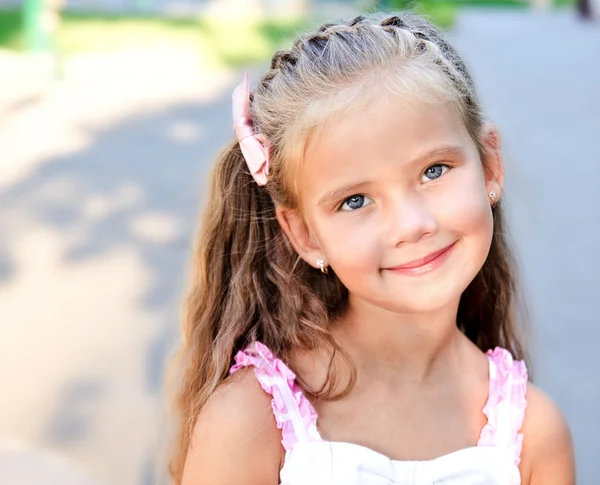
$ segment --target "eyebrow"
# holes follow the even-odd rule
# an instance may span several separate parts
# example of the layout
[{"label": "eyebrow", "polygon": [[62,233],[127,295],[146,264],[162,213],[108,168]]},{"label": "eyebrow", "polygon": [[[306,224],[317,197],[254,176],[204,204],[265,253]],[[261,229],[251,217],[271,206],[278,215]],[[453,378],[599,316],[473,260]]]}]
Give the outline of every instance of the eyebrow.
[{"label": "eyebrow", "polygon": [[[465,152],[463,150],[460,146],[452,145],[443,145],[445,146],[438,147],[424,154],[409,162],[409,165],[419,165],[433,158],[440,157],[453,157],[461,155]],[[352,183],[346,184],[328,192],[321,198],[317,204],[319,206],[337,200],[343,195],[369,183],[365,181],[364,182]]]}]

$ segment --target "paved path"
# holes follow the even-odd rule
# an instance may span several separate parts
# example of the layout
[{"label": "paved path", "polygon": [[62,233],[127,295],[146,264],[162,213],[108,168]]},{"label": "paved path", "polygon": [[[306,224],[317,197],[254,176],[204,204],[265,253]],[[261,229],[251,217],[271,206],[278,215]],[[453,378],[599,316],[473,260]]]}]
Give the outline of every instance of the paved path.
[{"label": "paved path", "polygon": [[[239,76],[228,73],[210,77],[186,54],[164,52],[153,58],[85,59],[71,66],[71,81],[44,94],[11,99],[0,106],[0,280],[0,378],[5,390],[0,416],[0,470],[0,476],[17,469],[15,463],[71,469],[100,485],[153,485],[159,480],[160,450],[166,431],[161,395],[162,368],[176,333],[178,312],[199,200],[203,197],[205,174],[220,146],[230,137],[229,92]],[[505,136],[509,193],[514,232],[520,252],[534,320],[534,355],[537,383],[554,397],[567,415],[576,439],[580,485],[594,485],[600,473],[596,440],[600,436],[599,313],[600,260],[595,255],[600,244],[599,152],[596,145],[600,130],[600,26],[580,25],[569,14],[483,13],[464,14],[453,37],[471,66],[491,117],[497,121]],[[11,480],[10,485],[41,483],[31,479]],[[60,462],[48,459],[48,449]]]},{"label": "paved path", "polygon": [[600,340],[600,259],[597,255],[600,244],[600,191],[597,186],[600,175],[600,152],[597,145],[600,134],[600,24],[583,24],[567,13],[540,13],[534,16],[508,12],[491,16],[484,12],[472,12],[463,16],[453,36],[456,45],[468,60],[490,116],[501,127],[504,137],[512,229],[517,242],[532,320],[533,352],[536,383],[553,397],[566,414],[575,438],[579,485],[595,485],[600,475],[600,465],[597,438],[600,434],[600,356],[597,344]]}]

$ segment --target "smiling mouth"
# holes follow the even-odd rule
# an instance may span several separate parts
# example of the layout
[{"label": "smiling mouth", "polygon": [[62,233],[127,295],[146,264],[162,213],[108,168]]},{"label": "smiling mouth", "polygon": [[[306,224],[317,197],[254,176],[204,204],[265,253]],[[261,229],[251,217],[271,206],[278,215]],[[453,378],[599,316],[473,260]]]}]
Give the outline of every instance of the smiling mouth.
[{"label": "smiling mouth", "polygon": [[455,242],[450,245],[442,249],[429,254],[425,257],[411,261],[403,265],[384,269],[395,272],[395,273],[412,275],[425,273],[433,270],[442,265],[447,260],[455,246],[457,242]]}]

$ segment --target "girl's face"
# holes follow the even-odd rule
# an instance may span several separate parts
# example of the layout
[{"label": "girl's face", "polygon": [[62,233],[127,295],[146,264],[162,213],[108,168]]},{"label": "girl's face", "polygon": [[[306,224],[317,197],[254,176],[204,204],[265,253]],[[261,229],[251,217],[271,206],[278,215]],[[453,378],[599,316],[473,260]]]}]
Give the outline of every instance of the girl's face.
[{"label": "girl's face", "polygon": [[308,147],[299,185],[302,217],[297,213],[278,208],[279,221],[299,254],[315,268],[317,258],[323,258],[350,292],[349,296],[392,311],[406,313],[434,311],[456,301],[484,264],[492,240],[493,222],[488,192],[493,190],[500,196],[502,181],[502,161],[498,150],[496,132],[488,127],[482,140],[489,150],[488,170],[484,171],[478,152],[463,123],[451,105],[429,104],[397,100],[382,96],[363,110],[333,121],[317,136],[312,139]]}]

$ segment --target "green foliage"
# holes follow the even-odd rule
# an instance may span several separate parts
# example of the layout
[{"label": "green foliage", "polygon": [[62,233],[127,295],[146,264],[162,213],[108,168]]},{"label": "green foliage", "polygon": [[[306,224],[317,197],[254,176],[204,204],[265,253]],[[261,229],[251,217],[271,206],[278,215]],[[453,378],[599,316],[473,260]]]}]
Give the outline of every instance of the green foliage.
[{"label": "green foliage", "polygon": [[[62,13],[55,44],[61,57],[83,52],[116,52],[129,48],[158,46],[179,49],[195,50],[208,66],[234,66],[265,60],[276,50],[290,44],[297,33],[313,26],[314,21],[305,19],[279,19],[251,20],[244,18],[178,18],[67,12]],[[442,28],[451,28],[462,7],[477,6],[515,8],[527,7],[530,0],[380,0],[375,7],[382,10],[412,10],[423,15]],[[23,51],[25,45],[20,9],[0,10],[0,49]],[[576,0],[553,0],[556,7],[573,7]]]},{"label": "green foliage", "polygon": [[443,29],[448,29],[455,23],[459,10],[455,4],[449,1],[424,0],[412,7],[417,12],[424,16],[439,27]]},{"label": "green foliage", "polygon": [[[422,8],[426,10],[438,8],[442,6],[465,7],[487,7],[496,8],[500,7],[521,8],[529,8],[532,0],[381,0],[378,5],[380,8],[394,10],[406,10]],[[574,6],[577,0],[551,0],[555,6]]]},{"label": "green foliage", "polygon": [[451,0],[458,6],[491,7],[495,8],[500,7],[522,8],[524,7],[528,8],[530,5],[530,0]]},{"label": "green foliage", "polygon": [[21,28],[22,20],[20,11],[16,10],[10,10],[6,11],[0,11],[0,48],[5,48],[15,50],[22,50],[24,47],[24,36]]},{"label": "green foliage", "polygon": [[[60,55],[65,56],[85,52],[118,52],[130,48],[163,47],[192,50],[202,57],[207,65],[213,67],[234,66],[263,60],[295,36],[307,24],[305,19],[273,19],[263,20],[204,18],[179,18],[66,12],[62,13],[55,44]],[[0,48],[22,51],[24,47],[20,10],[0,10]]]},{"label": "green foliage", "polygon": [[427,10],[445,7],[465,7],[469,6],[484,7],[515,7],[520,8],[529,6],[529,0],[387,0],[387,2],[383,2],[382,7],[388,7],[393,10],[408,10],[421,8]]},{"label": "green foliage", "polygon": [[414,7],[415,0],[389,0],[386,2],[382,2],[384,6],[388,7],[392,10],[408,10]]},{"label": "green foliage", "polygon": [[376,10],[391,11],[412,11],[422,15],[441,28],[449,28],[454,24],[456,16],[458,12],[458,8],[453,1],[449,0],[379,0],[375,6]]},{"label": "green foliage", "polygon": [[[470,7],[485,8],[517,8],[519,9],[530,8],[531,0],[379,0],[376,5],[377,9],[393,11],[404,10],[410,10],[425,16],[435,24],[442,28],[448,28],[452,26],[461,8]],[[573,7],[577,0],[552,0],[555,7]]]}]

